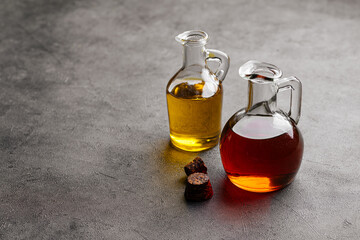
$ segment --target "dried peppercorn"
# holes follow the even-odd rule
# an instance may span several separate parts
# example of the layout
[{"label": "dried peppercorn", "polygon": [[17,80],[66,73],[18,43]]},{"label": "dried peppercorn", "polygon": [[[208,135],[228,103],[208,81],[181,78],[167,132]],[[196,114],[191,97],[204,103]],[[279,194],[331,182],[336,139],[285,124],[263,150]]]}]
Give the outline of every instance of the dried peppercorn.
[{"label": "dried peppercorn", "polygon": [[199,172],[207,174],[207,168],[204,162],[200,157],[196,157],[193,161],[187,164],[184,168],[186,175],[189,176],[189,175],[194,173]]},{"label": "dried peppercorn", "polygon": [[208,175],[204,173],[194,173],[190,175],[189,175],[187,179],[187,182],[185,192],[185,196],[186,200],[191,201],[204,201],[210,199],[213,195],[213,191]]}]

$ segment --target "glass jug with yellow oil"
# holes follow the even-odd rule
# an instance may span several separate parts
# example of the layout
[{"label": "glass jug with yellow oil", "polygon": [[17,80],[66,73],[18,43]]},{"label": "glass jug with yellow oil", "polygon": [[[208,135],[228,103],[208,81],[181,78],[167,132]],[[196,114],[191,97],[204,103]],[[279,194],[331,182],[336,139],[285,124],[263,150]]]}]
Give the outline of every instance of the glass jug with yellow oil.
[{"label": "glass jug with yellow oil", "polygon": [[[205,48],[208,38],[207,33],[197,30],[191,30],[178,35],[175,39],[183,45],[183,65],[179,71],[171,78],[167,86],[166,91],[171,143],[177,148],[188,151],[196,152],[208,149],[214,147],[218,142],[221,129],[221,118],[223,91],[222,83],[227,73],[229,66],[229,57],[224,53],[220,51],[207,49]],[[217,61],[219,65],[218,69],[213,73],[207,65],[207,61]]]}]

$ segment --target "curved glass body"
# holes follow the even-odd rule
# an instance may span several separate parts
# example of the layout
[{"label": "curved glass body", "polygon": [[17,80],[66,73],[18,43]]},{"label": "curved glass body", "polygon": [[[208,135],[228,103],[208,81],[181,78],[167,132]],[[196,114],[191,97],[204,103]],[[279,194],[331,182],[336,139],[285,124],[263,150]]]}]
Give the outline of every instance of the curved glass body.
[{"label": "curved glass body", "polygon": [[[217,50],[204,49],[207,38],[207,34],[200,31],[189,31],[179,35],[176,39],[184,45],[184,63],[182,68],[172,77],[167,86],[166,91],[171,143],[177,148],[188,151],[202,151],[213,147],[217,145],[221,128],[221,117],[223,90],[221,84],[226,74],[229,65],[227,55]],[[207,66],[206,61],[216,58],[220,60],[220,67],[214,74]]]},{"label": "curved glass body", "polygon": [[[296,125],[297,122],[291,117],[295,117],[298,121],[300,114],[300,103],[298,102],[301,97],[301,84],[296,78],[280,79],[281,73],[275,66],[252,61],[245,64],[240,69],[241,76],[249,80],[249,102],[248,107],[241,110],[236,113],[229,119],[224,128],[221,136],[220,145],[220,152],[223,165],[228,177],[233,184],[245,190],[256,192],[269,192],[281,189],[292,182],[300,167],[303,153],[304,144],[302,136]],[[291,108],[288,114],[277,108],[276,99],[277,91],[286,89],[293,89],[293,96]],[[250,75],[244,74],[244,68],[248,68],[250,64],[252,67]],[[289,88],[291,83],[294,88]],[[269,65],[273,71],[270,72]]]}]

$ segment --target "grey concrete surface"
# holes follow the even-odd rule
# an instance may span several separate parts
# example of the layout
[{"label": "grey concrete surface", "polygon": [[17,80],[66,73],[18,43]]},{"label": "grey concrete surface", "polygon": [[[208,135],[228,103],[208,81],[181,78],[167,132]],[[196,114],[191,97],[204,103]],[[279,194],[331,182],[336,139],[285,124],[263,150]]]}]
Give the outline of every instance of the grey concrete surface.
[{"label": "grey concrete surface", "polygon": [[[360,1],[236,1],[202,1],[180,0],[175,1],[55,0],[1,0],[0,8],[0,239],[360,239],[360,88]],[[250,58],[273,63],[280,67],[286,76],[294,75],[303,81],[303,108],[299,125],[305,140],[305,151],[301,169],[293,184],[281,191],[268,194],[254,194],[237,189],[226,178],[221,162],[218,147],[198,154],[178,151],[169,146],[168,125],[165,95],[165,85],[182,64],[181,47],[174,39],[175,35],[188,29],[203,29],[210,35],[209,47],[227,52],[231,58],[231,66],[224,84],[223,124],[236,111],[246,104],[247,86],[237,75],[238,67]],[[214,198],[204,203],[187,203],[183,197],[185,176],[181,167],[199,154],[207,163],[214,192]]]}]

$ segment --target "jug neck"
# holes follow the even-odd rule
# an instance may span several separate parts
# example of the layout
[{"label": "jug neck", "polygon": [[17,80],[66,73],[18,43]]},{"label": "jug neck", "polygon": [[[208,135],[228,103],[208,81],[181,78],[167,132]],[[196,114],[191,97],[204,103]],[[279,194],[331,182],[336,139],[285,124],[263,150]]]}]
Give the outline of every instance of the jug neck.
[{"label": "jug neck", "polygon": [[274,113],[277,109],[277,85],[273,82],[259,83],[249,80],[248,83],[248,105],[246,110],[249,114],[266,115],[270,115]]},{"label": "jug neck", "polygon": [[201,44],[185,44],[183,47],[183,67],[188,67],[194,65],[196,65],[205,66],[206,52],[205,45]]}]

